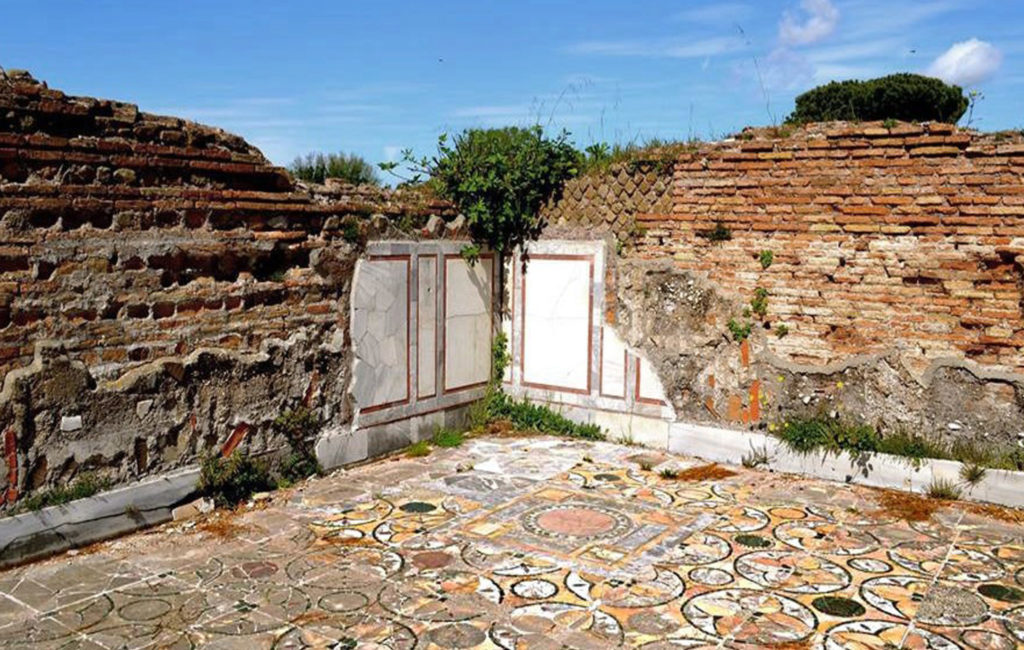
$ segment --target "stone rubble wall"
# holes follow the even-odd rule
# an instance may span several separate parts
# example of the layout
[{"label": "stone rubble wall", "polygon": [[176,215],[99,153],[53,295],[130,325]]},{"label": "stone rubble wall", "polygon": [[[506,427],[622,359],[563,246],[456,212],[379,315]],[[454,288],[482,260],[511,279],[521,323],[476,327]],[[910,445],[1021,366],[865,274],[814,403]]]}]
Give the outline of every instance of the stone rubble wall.
[{"label": "stone rubble wall", "polygon": [[[660,194],[623,202],[625,168],[576,182],[603,189],[585,202],[571,185],[552,213],[553,234],[562,238],[571,226],[604,224],[624,243],[615,279],[619,303],[607,318],[658,363],[665,386],[681,418],[763,427],[800,411],[844,412],[889,427],[902,426],[950,437],[987,435],[1009,445],[1024,435],[1024,140],[1019,133],[979,134],[943,124],[832,124],[800,128],[748,129],[735,138],[679,153],[670,185]],[[759,287],[767,291],[767,317],[743,316]],[[733,341],[728,320],[754,325],[747,344]],[[772,265],[762,268],[761,251],[772,251]],[[778,337],[781,323],[789,332]]]},{"label": "stone rubble wall", "polygon": [[421,193],[331,183],[316,188],[298,184],[238,136],[175,118],[146,114],[131,104],[65,95],[21,73],[0,79],[0,240],[0,431],[4,453],[0,478],[0,502],[8,505],[31,491],[69,482],[86,471],[97,471],[119,482],[193,463],[206,450],[227,451],[242,445],[257,453],[282,447],[269,425],[283,410],[304,404],[335,426],[343,426],[352,417],[346,395],[351,362],[347,337],[351,275],[363,241],[420,225],[432,215],[451,216],[451,208]]}]

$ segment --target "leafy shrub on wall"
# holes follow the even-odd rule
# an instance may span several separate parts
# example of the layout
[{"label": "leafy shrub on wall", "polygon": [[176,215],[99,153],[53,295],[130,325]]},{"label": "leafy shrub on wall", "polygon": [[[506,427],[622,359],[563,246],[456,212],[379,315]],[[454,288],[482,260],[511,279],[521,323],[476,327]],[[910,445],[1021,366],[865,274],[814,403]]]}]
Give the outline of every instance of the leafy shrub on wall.
[{"label": "leafy shrub on wall", "polygon": [[887,120],[957,122],[969,108],[969,100],[959,86],[946,84],[940,80],[915,74],[903,73],[864,81],[851,80],[826,84],[813,89],[797,97],[795,111],[787,118],[787,122],[798,123],[838,120],[857,121]]}]

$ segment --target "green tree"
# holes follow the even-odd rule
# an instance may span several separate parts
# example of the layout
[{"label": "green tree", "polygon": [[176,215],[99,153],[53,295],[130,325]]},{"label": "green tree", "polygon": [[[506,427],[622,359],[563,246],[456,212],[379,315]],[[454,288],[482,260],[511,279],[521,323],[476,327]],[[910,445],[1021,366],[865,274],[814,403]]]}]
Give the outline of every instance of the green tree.
[{"label": "green tree", "polygon": [[798,123],[838,120],[854,120],[871,121],[886,120],[956,122],[962,117],[970,104],[961,87],[947,84],[938,79],[907,73],[902,73],[864,81],[853,80],[831,83],[817,87],[797,97],[794,112],[787,118],[787,122]]},{"label": "green tree", "polygon": [[437,155],[433,159],[419,161],[421,169],[429,174],[440,194],[454,203],[465,216],[474,242],[504,255],[538,237],[542,227],[539,211],[544,202],[558,193],[566,180],[576,175],[581,159],[579,152],[568,142],[568,134],[564,132],[553,138],[547,137],[539,125],[528,128],[512,127],[492,129],[471,129],[454,136],[450,142],[445,135],[439,139]]},{"label": "green tree", "polygon": [[[437,155],[416,160],[409,149],[403,152],[401,162],[380,163],[380,168],[392,173],[403,164],[416,174],[405,181],[418,183],[425,174],[439,195],[451,201],[465,216],[475,247],[486,247],[497,253],[499,295],[505,296],[504,258],[518,248],[539,237],[543,226],[539,211],[545,202],[559,194],[565,182],[578,173],[583,157],[568,140],[569,133],[564,132],[549,138],[540,126],[466,130],[450,138],[445,134],[439,138]],[[471,260],[478,251],[472,246],[466,248],[464,257]]]},{"label": "green tree", "polygon": [[357,185],[361,184],[380,185],[380,179],[374,166],[356,154],[311,152],[303,156],[297,157],[288,168],[295,178],[308,182],[323,183],[326,178],[338,178]]}]

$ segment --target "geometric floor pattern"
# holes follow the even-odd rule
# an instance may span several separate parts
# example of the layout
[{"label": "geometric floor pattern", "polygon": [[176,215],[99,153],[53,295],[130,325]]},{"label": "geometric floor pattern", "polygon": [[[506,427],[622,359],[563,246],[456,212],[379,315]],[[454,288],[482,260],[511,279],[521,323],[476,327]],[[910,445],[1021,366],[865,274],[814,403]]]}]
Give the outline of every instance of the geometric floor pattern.
[{"label": "geometric floor pattern", "polygon": [[721,648],[1008,649],[1024,647],[1024,527],[947,507],[929,521],[910,523],[879,514],[869,489],[736,468],[734,475],[711,481],[681,481],[660,477],[659,466],[689,467],[697,461],[634,447],[538,437],[472,439],[458,449],[438,450],[426,458],[381,460],[277,493],[267,504],[196,526],[173,524],[0,574],[0,648],[241,648],[493,649],[522,650],[641,648],[648,650]]}]

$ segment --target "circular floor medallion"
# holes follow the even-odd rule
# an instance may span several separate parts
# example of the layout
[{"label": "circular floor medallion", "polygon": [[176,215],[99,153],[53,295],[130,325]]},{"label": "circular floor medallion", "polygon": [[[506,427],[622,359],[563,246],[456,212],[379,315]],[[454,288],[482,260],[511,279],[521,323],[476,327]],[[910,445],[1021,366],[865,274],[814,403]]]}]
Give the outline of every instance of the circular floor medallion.
[{"label": "circular floor medallion", "polygon": [[960,639],[966,647],[972,650],[1016,650],[1018,647],[1016,642],[1011,638],[1003,634],[986,630],[966,630],[960,634]]},{"label": "circular floor medallion", "polygon": [[512,585],[511,590],[515,595],[521,598],[533,600],[540,600],[549,598],[555,595],[558,591],[558,587],[554,583],[541,579],[525,579],[517,582]]},{"label": "circular floor medallion", "polygon": [[850,568],[861,572],[875,574],[884,574],[892,571],[892,566],[888,563],[881,560],[869,558],[852,558],[847,562]]},{"label": "circular floor medallion", "polygon": [[667,562],[698,566],[715,563],[728,557],[731,553],[731,548],[728,542],[721,537],[708,533],[698,532],[686,538],[684,542],[670,552]]},{"label": "circular floor medallion", "polygon": [[1005,569],[999,560],[978,550],[956,547],[950,552],[948,543],[930,542],[915,542],[901,545],[889,551],[889,558],[901,567],[920,574],[931,576],[941,569],[943,578],[956,582],[983,582],[997,580],[1005,575]]},{"label": "circular floor medallion", "polygon": [[560,504],[555,506],[545,506],[526,513],[522,518],[524,528],[535,535],[552,538],[563,538],[568,537],[582,540],[599,539],[623,536],[633,527],[629,518],[621,512],[606,507],[589,504]]},{"label": "circular floor medallion", "polygon": [[707,567],[698,567],[691,570],[688,574],[689,579],[696,583],[708,586],[720,587],[733,582],[734,578],[729,572],[722,569]]},{"label": "circular floor medallion", "polygon": [[852,578],[847,571],[837,564],[827,559],[807,554],[789,551],[756,551],[737,558],[734,566],[741,576],[760,585],[791,593],[806,594],[823,594],[841,590],[850,584]]},{"label": "circular floor medallion", "polygon": [[911,648],[918,650],[959,650],[959,646],[945,637],[919,628],[909,629],[906,624],[896,622],[875,620],[861,620],[840,624],[830,629],[825,638],[824,650],[848,650],[852,648],[860,649]]},{"label": "circular floor medallion", "polygon": [[412,578],[389,581],[380,594],[379,602],[387,611],[415,620],[431,622],[458,622],[471,620],[481,616],[493,605],[500,603],[502,596],[501,588],[489,578],[468,572],[444,570],[422,572]]},{"label": "circular floor medallion", "polygon": [[758,647],[800,642],[812,635],[817,627],[817,618],[807,607],[790,598],[757,590],[734,588],[704,593],[690,599],[682,608],[683,614],[689,622],[703,632],[721,638],[731,636],[739,643]]},{"label": "circular floor medallion", "polygon": [[861,595],[870,605],[887,614],[929,625],[949,627],[964,627],[977,624],[985,620],[988,614],[988,607],[982,599],[974,593],[956,586],[938,583],[932,584],[931,579],[922,579],[910,576],[884,576],[865,581],[861,588]]},{"label": "circular floor medallion", "polygon": [[867,532],[826,521],[795,521],[779,525],[774,532],[776,538],[783,543],[801,550],[818,552],[835,555],[850,556],[866,554],[878,548],[878,541]]},{"label": "circular floor medallion", "polygon": [[538,603],[523,606],[513,610],[508,620],[493,624],[490,634],[492,641],[503,650],[546,650],[553,647],[552,640],[557,638],[557,647],[566,650],[604,649],[621,647],[623,640],[623,629],[614,617],[602,611],[581,606],[563,603]]},{"label": "circular floor medallion", "polygon": [[593,598],[610,607],[627,608],[640,608],[653,607],[667,603],[679,597],[685,590],[684,582],[675,572],[655,567],[649,567],[638,575],[619,578],[610,578],[594,586],[591,592]]}]

